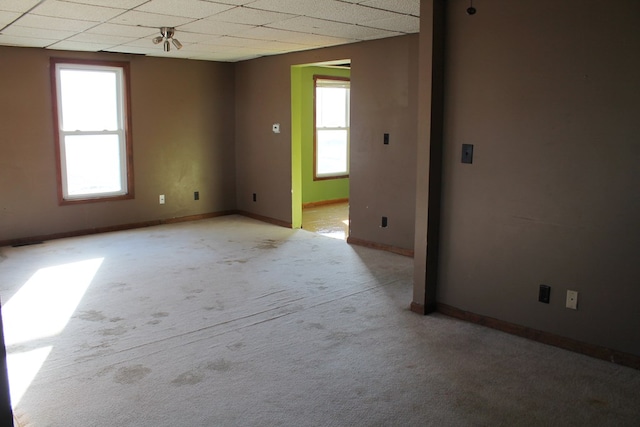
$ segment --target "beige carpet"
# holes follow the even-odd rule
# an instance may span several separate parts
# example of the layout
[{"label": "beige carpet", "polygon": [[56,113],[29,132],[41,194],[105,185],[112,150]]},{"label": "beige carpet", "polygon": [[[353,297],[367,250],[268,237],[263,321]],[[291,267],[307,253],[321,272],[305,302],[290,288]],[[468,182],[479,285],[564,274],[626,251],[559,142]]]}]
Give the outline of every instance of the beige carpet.
[{"label": "beige carpet", "polygon": [[439,315],[423,317],[407,311],[411,298],[412,259],[348,244],[302,230],[288,230],[235,215],[208,220],[47,242],[28,247],[0,248],[0,289],[8,341],[10,379],[17,416],[23,426],[406,426],[585,425],[636,426],[640,418],[640,372]]}]

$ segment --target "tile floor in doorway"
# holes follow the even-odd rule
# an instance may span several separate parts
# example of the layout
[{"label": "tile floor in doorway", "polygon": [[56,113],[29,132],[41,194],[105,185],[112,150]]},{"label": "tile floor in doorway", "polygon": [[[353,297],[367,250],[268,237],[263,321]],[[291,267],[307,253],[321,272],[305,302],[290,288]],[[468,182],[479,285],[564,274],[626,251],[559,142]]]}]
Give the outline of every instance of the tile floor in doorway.
[{"label": "tile floor in doorway", "polygon": [[330,237],[338,239],[346,240],[349,228],[349,205],[347,201],[342,203],[337,203],[303,208],[302,219],[302,228],[306,230],[324,235]]}]

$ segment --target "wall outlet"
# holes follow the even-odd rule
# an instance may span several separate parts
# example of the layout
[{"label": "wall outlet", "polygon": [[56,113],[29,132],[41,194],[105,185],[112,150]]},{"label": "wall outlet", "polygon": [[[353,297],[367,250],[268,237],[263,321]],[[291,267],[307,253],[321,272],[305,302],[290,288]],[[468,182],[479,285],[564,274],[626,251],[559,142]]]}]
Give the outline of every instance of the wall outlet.
[{"label": "wall outlet", "polygon": [[385,145],[389,145],[389,133],[384,133],[383,138],[383,144]]},{"label": "wall outlet", "polygon": [[194,193],[194,200],[197,200],[195,201],[199,200],[199,193],[200,192],[196,191]]},{"label": "wall outlet", "polygon": [[473,162],[473,144],[462,144],[462,150],[461,163],[472,164]]},{"label": "wall outlet", "polygon": [[255,193],[253,193],[252,198],[253,202],[256,202],[257,200],[257,194]]},{"label": "wall outlet", "polygon": [[381,226],[382,228],[386,228],[388,225],[388,220],[386,216],[383,216],[381,220]]},{"label": "wall outlet", "polygon": [[539,290],[539,296],[538,301],[544,303],[549,304],[550,302],[550,286],[546,285],[540,285]]},{"label": "wall outlet", "polygon": [[159,204],[165,204],[165,195],[159,195]]},{"label": "wall outlet", "polygon": [[566,304],[566,308],[577,310],[578,298],[578,292],[576,291],[571,290],[567,290]]}]

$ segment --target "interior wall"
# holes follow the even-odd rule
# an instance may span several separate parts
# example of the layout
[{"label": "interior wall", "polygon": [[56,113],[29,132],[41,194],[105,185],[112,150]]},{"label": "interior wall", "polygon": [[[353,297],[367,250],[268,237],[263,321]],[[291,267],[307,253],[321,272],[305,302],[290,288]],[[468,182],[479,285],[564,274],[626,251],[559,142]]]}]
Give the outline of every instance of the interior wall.
[{"label": "interior wall", "polygon": [[[414,224],[416,124],[417,106],[417,50],[418,34],[262,58],[236,63],[236,125],[237,199],[238,209],[291,224],[292,220],[291,111],[291,66],[350,58],[352,66],[351,75],[351,100],[352,106],[350,191],[351,237],[400,248],[412,249]],[[272,123],[280,123],[281,134],[274,134],[271,130]],[[388,228],[380,228],[381,216],[388,216]],[[383,145],[383,133],[390,133],[390,145]],[[256,202],[251,201],[253,192],[257,195]]]},{"label": "interior wall", "polygon": [[349,178],[314,180],[314,142],[315,138],[314,117],[314,94],[315,90],[314,75],[327,76],[350,77],[350,70],[342,68],[320,67],[309,66],[301,68],[301,86],[299,95],[301,96],[301,132],[302,138],[301,142],[302,156],[302,203],[308,203],[349,198]]},{"label": "interior wall", "polygon": [[[2,94],[0,132],[0,241],[61,233],[231,210],[235,209],[234,94],[234,69],[232,64],[123,55],[69,52],[24,48],[0,47],[0,55],[3,65],[0,69],[0,90]],[[129,61],[131,70],[131,92],[135,193],[135,199],[129,200],[58,206],[49,62],[50,56]],[[159,205],[157,197],[165,193],[166,205]],[[194,191],[200,191],[200,201],[194,201]]]},{"label": "interior wall", "polygon": [[[445,95],[443,207],[438,301],[468,311],[586,342],[638,355],[640,351],[640,262],[640,193],[636,187],[640,179],[640,119],[640,32],[637,25],[640,3],[635,0],[604,2],[597,0],[537,1],[486,0],[476,5],[477,15],[466,15],[467,0],[448,1]],[[460,164],[462,143],[474,144],[474,164]],[[567,289],[579,291],[578,311],[564,308]],[[551,285],[551,304],[538,303],[538,285]]]}]

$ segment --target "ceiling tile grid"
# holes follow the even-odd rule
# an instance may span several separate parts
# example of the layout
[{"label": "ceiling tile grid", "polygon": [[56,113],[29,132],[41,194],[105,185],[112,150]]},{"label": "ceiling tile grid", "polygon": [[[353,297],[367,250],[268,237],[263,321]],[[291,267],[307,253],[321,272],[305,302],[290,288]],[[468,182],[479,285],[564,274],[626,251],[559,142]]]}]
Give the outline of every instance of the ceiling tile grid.
[{"label": "ceiling tile grid", "polygon": [[[0,0],[0,45],[82,51],[103,51],[166,57],[235,62],[257,57],[396,36],[419,32],[420,0]],[[182,43],[182,49],[172,48],[166,53],[161,44],[155,46],[150,40],[160,34],[159,27],[175,27],[175,38]]]}]

